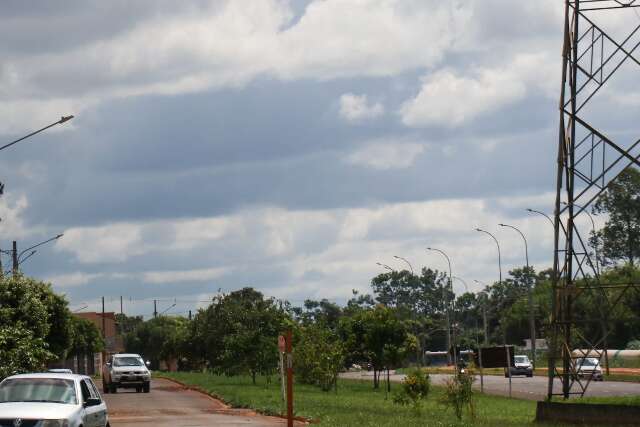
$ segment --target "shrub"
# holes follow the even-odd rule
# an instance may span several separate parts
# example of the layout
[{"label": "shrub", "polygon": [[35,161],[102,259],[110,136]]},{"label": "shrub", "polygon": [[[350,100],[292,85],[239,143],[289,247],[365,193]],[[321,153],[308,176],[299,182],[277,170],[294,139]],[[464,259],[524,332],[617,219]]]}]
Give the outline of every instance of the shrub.
[{"label": "shrub", "polygon": [[441,402],[448,407],[453,407],[455,414],[458,419],[462,419],[463,410],[467,410],[469,415],[473,420],[475,417],[475,406],[472,387],[474,380],[474,375],[472,371],[469,370],[464,373],[459,374],[446,381],[445,386],[445,392]]},{"label": "shrub", "polygon": [[627,344],[626,349],[631,350],[640,350],[640,340],[636,339],[634,339]]},{"label": "shrub", "polygon": [[401,405],[407,405],[412,404],[419,413],[421,401],[427,397],[430,387],[430,380],[429,375],[424,372],[420,369],[414,369],[408,373],[402,383],[401,391],[395,395],[393,399],[394,403]]}]

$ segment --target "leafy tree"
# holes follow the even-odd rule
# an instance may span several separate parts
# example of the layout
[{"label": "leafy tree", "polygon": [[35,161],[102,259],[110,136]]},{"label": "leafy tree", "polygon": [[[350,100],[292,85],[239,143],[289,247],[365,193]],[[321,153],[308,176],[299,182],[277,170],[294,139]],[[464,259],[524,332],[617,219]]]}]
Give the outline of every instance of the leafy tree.
[{"label": "leafy tree", "polygon": [[217,298],[206,310],[201,310],[196,314],[191,331],[192,353],[202,360],[206,360],[212,369],[228,374],[251,373],[254,383],[257,374],[271,375],[278,363],[277,338],[287,328],[293,326],[285,310],[271,298],[265,299],[263,294],[252,288],[247,287]]},{"label": "leafy tree", "polygon": [[[50,351],[50,347],[46,340],[53,338],[53,342],[57,345],[66,340],[54,340],[57,336],[50,323],[50,318],[55,318],[58,306],[52,310],[47,304],[58,300],[50,295],[51,291],[49,286],[30,278],[20,275],[13,275],[0,277],[0,326],[0,358],[2,369],[0,376],[21,372],[31,371],[42,368],[48,361],[54,359],[56,355]],[[55,348],[64,354],[66,349]],[[66,335],[66,330],[60,332]]]},{"label": "leafy tree", "polygon": [[601,247],[600,255],[604,264],[621,260],[625,260],[633,266],[640,253],[640,171],[630,166],[622,172],[597,199],[593,212],[597,214],[607,214],[608,218],[603,228],[595,235],[594,243]]},{"label": "leafy tree", "polygon": [[88,320],[74,316],[71,321],[72,329],[72,342],[69,351],[69,355],[83,355],[96,353],[102,351],[104,344],[100,331],[94,323]]},{"label": "leafy tree", "polygon": [[300,382],[319,386],[324,391],[329,391],[336,383],[338,374],[343,366],[345,358],[344,346],[337,335],[331,329],[320,323],[316,323],[302,327],[299,334],[299,339],[294,350],[294,359],[296,375]]},{"label": "leafy tree", "polygon": [[187,353],[186,344],[188,337],[188,319],[177,317],[159,316],[159,317],[151,319],[138,325],[133,331],[125,335],[125,346],[127,351],[141,354],[151,362],[152,366],[156,369],[159,367],[160,361],[166,361],[174,359],[179,359]]}]

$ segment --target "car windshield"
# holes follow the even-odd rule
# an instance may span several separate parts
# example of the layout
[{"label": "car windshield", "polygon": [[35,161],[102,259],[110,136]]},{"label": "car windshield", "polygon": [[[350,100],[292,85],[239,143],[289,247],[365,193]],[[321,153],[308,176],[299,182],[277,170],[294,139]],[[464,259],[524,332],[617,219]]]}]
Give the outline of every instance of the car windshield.
[{"label": "car windshield", "polygon": [[4,380],[0,385],[0,403],[9,402],[49,402],[65,404],[77,404],[76,392],[73,380],[62,379],[58,378],[12,378]]},{"label": "car windshield", "polygon": [[117,367],[132,366],[144,366],[144,364],[143,360],[139,357],[118,357],[113,359],[113,365]]},{"label": "car windshield", "polygon": [[514,359],[515,359],[515,363],[528,363],[529,361],[528,357],[526,356],[515,356]]},{"label": "car windshield", "polygon": [[585,359],[580,359],[578,363],[583,366],[597,366],[598,364],[598,360],[593,358],[583,358]]}]

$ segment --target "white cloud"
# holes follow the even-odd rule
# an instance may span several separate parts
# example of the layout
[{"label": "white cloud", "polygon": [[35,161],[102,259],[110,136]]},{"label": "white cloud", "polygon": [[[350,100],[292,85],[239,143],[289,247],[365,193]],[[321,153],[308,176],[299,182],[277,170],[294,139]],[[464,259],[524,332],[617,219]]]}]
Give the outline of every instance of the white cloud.
[{"label": "white cloud", "polygon": [[435,126],[456,127],[475,118],[480,115],[495,111],[525,96],[526,90],[525,85],[506,76],[501,70],[482,70],[477,77],[461,77],[449,70],[444,70],[431,75],[423,79],[423,84],[417,96],[404,104],[401,109],[402,120],[405,125],[413,127]]},{"label": "white cloud", "polygon": [[158,284],[208,281],[221,277],[225,273],[226,269],[216,268],[209,269],[180,270],[168,271],[155,271],[145,272],[142,277],[142,280],[147,283]]},{"label": "white cloud", "polygon": [[425,144],[405,142],[394,142],[381,141],[370,143],[350,154],[346,159],[348,163],[380,170],[401,169],[407,168],[413,165],[419,155],[423,153],[425,149]]},{"label": "white cloud", "polygon": [[347,93],[340,96],[340,113],[341,117],[350,122],[356,122],[362,120],[375,118],[384,114],[384,106],[379,102],[369,104],[367,97],[367,95],[356,95],[351,93]]},{"label": "white cloud", "polygon": [[45,282],[49,282],[50,283],[57,288],[64,288],[80,286],[85,285],[103,276],[102,274],[96,273],[73,272],[73,273],[64,274],[52,276],[45,278]]},{"label": "white cloud", "polygon": [[64,237],[56,241],[56,249],[69,251],[74,253],[80,262],[87,263],[98,263],[121,262],[135,255],[141,255],[146,252],[142,239],[140,227],[134,224],[125,224],[115,224],[96,227],[78,227],[65,230]]},{"label": "white cloud", "polygon": [[17,197],[8,192],[1,196],[0,197],[0,233],[4,236],[14,236],[14,238],[20,238],[24,237],[34,230],[27,230],[27,229],[22,218],[24,212],[28,207],[29,205],[27,197],[23,195]]},{"label": "white cloud", "polygon": [[242,0],[214,4],[204,9],[188,8],[165,14],[151,14],[131,28],[68,50],[5,58],[0,73],[0,96],[9,108],[0,108],[0,132],[28,128],[59,114],[77,113],[87,106],[113,98],[151,94],[173,94],[193,92],[212,88],[241,86],[261,75],[270,75],[282,79],[308,78],[321,80],[357,76],[389,76],[411,69],[430,67],[438,64],[455,41],[457,30],[465,27],[471,15],[466,8],[435,0],[406,2],[398,0],[315,1],[308,5],[302,17],[291,26],[294,15],[285,1],[275,0],[254,1],[250,7]]}]

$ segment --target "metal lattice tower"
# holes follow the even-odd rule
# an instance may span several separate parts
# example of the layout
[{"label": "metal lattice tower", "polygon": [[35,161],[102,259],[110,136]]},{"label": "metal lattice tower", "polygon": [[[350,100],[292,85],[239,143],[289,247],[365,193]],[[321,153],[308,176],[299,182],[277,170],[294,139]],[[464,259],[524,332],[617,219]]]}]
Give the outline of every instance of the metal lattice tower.
[{"label": "metal lattice tower", "polygon": [[[607,324],[617,304],[628,290],[640,288],[638,283],[602,283],[597,258],[592,254],[588,232],[579,229],[584,215],[617,176],[629,165],[640,165],[640,140],[625,142],[623,136],[616,137],[616,142],[602,130],[603,115],[617,116],[614,111],[602,111],[603,103],[602,91],[614,81],[614,75],[629,71],[636,73],[640,70],[640,55],[635,54],[640,46],[640,17],[636,8],[640,7],[640,0],[565,0],[565,13],[559,140],[558,150],[557,187],[555,206],[555,230],[553,296],[549,366],[548,399],[557,396],[584,395],[592,378],[581,379],[577,374],[580,357],[572,350],[583,349],[582,355],[606,358],[607,337],[610,332]],[[599,311],[588,318],[577,318],[575,307],[580,298],[594,298]],[[604,23],[611,19],[613,13],[621,18],[614,27],[616,34],[606,31]],[[575,325],[591,322],[591,332],[581,333]],[[554,390],[554,386],[562,386],[560,392]],[[599,320],[593,326],[593,318]]]}]

